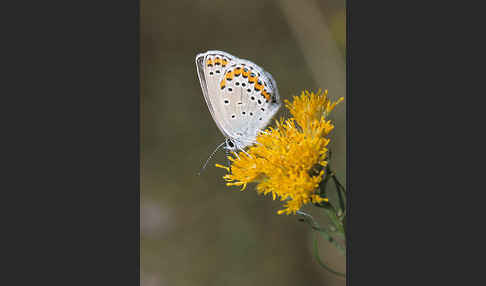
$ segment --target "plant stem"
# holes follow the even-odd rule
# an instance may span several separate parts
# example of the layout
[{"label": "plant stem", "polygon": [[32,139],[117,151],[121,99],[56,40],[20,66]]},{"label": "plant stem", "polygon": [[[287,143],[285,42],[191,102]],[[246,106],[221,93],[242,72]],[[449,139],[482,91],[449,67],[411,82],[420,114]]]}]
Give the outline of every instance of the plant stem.
[{"label": "plant stem", "polygon": [[332,178],[336,186],[337,192],[338,197],[341,210],[344,212],[345,212],[345,208],[344,203],[342,196],[342,191],[341,189],[342,187],[339,182],[337,178],[333,172],[332,174]]},{"label": "plant stem", "polygon": [[[332,232],[325,228],[320,227],[311,215],[306,213],[302,211],[299,211],[296,213],[302,216],[304,221],[308,223],[311,227],[314,230],[320,233],[324,239],[328,241],[332,244],[344,255],[345,255],[346,251],[346,249],[334,239],[330,233],[332,233]],[[340,232],[342,228],[338,228],[339,232],[335,232],[338,234],[344,236],[344,232],[342,235]]]},{"label": "plant stem", "polygon": [[334,274],[342,277],[346,277],[346,275],[345,274],[334,270],[323,262],[320,257],[318,251],[318,237],[316,233],[314,240],[314,251],[316,259],[321,267]]}]

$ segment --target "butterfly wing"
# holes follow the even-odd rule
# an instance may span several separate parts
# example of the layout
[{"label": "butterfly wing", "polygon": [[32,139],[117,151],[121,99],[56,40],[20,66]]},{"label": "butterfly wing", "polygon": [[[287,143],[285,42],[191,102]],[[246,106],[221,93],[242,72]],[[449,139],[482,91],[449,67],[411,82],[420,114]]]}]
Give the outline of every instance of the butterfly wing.
[{"label": "butterfly wing", "polygon": [[[202,89],[212,116],[224,136],[236,141],[238,147],[243,148],[254,143],[259,131],[264,129],[281,106],[281,102],[276,83],[271,75],[253,62],[235,57],[227,53],[216,51],[210,51],[195,57]],[[225,66],[215,67],[214,62],[219,55],[218,62],[227,59]]]},{"label": "butterfly wing", "polygon": [[227,118],[230,118],[231,128],[234,133],[234,140],[240,141],[239,147],[243,148],[254,143],[259,131],[263,130],[279,109],[281,105],[280,98],[276,84],[272,76],[257,65],[247,60],[239,59],[235,63],[229,66],[220,82],[221,94],[227,106]]},{"label": "butterfly wing", "polygon": [[198,54],[195,59],[197,71],[204,97],[213,119],[218,127],[225,137],[234,137],[232,130],[231,124],[227,116],[227,112],[221,94],[219,85],[227,67],[235,62],[237,58],[227,53],[220,51],[208,51],[205,53]]}]

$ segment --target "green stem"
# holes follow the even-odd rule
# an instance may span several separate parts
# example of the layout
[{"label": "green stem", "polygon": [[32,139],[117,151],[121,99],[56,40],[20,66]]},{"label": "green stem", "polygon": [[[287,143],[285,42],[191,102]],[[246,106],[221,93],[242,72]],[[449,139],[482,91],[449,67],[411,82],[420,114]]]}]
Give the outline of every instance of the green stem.
[{"label": "green stem", "polygon": [[345,244],[346,242],[346,234],[345,227],[346,211],[343,198],[341,197],[344,195],[346,195],[346,191],[345,189],[339,181],[337,177],[334,173],[330,173],[332,174],[332,178],[335,184],[337,191],[339,202],[341,208],[343,212],[344,217],[342,219],[343,232],[345,239]]},{"label": "green stem", "polygon": [[[345,256],[346,250],[341,244],[340,245],[336,239],[334,239],[330,233],[333,233],[333,232],[328,230],[328,229],[320,227],[317,223],[312,216],[302,211],[298,211],[297,214],[301,215],[303,217],[303,221],[304,221],[310,225],[312,229],[320,233],[321,236],[326,240],[332,244]],[[337,234],[343,237],[345,235],[338,232],[334,232],[336,234]],[[338,231],[341,231],[341,228],[338,228]]]},{"label": "green stem", "polygon": [[342,191],[340,187],[340,184],[337,179],[335,175],[333,173],[332,177],[334,182],[336,186],[339,202],[341,210],[344,212],[345,210],[344,202],[342,196]]},{"label": "green stem", "polygon": [[335,184],[340,188],[338,189],[344,193],[346,193],[346,191],[344,187],[339,181],[336,175],[333,172],[333,177],[332,175],[334,182],[335,180]]},{"label": "green stem", "polygon": [[339,232],[344,233],[344,228],[342,224],[338,218],[336,214],[336,212],[333,208],[331,209],[324,209],[324,211],[328,217],[331,221],[333,225],[337,228]]},{"label": "green stem", "polygon": [[331,236],[327,230],[320,230],[322,231],[318,231],[321,236],[326,240],[328,241],[336,247],[341,253],[341,254],[345,255],[346,251],[344,247],[340,244]]},{"label": "green stem", "polygon": [[346,275],[345,274],[334,270],[323,262],[320,257],[319,255],[318,244],[318,237],[316,233],[314,240],[314,251],[316,259],[321,267],[334,274],[342,277],[346,277]]}]

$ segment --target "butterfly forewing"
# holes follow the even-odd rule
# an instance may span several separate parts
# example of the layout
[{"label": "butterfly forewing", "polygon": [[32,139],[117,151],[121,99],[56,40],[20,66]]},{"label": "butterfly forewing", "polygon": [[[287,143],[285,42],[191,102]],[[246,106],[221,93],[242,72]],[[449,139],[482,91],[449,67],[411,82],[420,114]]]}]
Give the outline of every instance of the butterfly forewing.
[{"label": "butterfly forewing", "polygon": [[229,64],[235,60],[235,57],[220,51],[210,51],[196,56],[196,65],[204,97],[214,120],[218,127],[225,137],[231,137],[235,136],[232,134],[229,120],[223,116],[225,112],[224,102],[220,96],[219,87],[218,87],[220,80]]}]

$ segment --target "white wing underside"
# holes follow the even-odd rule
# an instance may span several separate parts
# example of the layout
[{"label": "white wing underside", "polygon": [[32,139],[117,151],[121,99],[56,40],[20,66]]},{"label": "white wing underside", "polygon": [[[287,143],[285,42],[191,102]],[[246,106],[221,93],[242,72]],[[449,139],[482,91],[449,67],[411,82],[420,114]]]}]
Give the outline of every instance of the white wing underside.
[{"label": "white wing underside", "polygon": [[264,129],[280,107],[281,103],[276,84],[272,76],[257,65],[250,61],[241,59],[221,51],[210,51],[196,55],[196,64],[198,75],[205,100],[216,124],[224,136],[236,142],[239,148],[243,148],[254,143],[259,131]]}]

